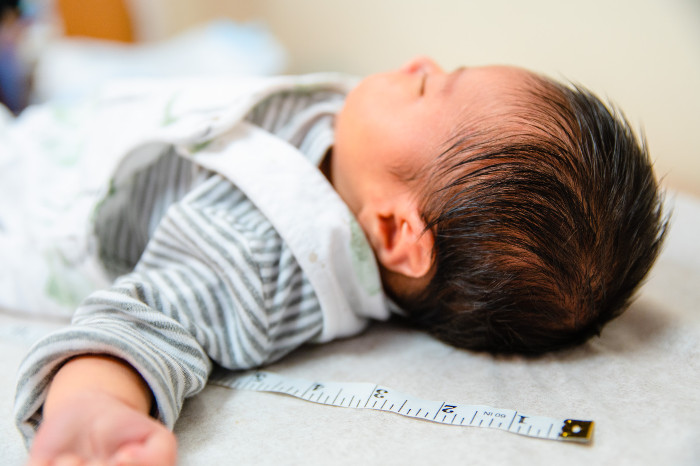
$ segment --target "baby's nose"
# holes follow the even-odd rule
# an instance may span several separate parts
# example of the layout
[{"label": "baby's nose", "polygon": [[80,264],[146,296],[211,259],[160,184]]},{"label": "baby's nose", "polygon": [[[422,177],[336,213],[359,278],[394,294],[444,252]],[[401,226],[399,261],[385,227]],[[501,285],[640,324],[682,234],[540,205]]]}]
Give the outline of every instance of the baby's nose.
[{"label": "baby's nose", "polygon": [[404,65],[401,70],[409,73],[420,72],[430,73],[443,72],[442,68],[431,58],[426,56],[418,56],[413,59]]}]

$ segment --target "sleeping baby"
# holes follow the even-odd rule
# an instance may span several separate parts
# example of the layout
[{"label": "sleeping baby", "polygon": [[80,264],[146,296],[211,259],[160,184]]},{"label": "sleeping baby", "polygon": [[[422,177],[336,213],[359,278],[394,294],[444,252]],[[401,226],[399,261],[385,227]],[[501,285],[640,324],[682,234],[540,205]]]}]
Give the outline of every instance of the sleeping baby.
[{"label": "sleeping baby", "polygon": [[240,94],[247,96],[224,108],[179,117],[123,156],[92,218],[96,258],[114,281],[111,287],[91,293],[76,310],[71,325],[37,342],[21,366],[15,410],[17,424],[31,450],[30,464],[46,464],[55,459],[140,464],[175,464],[177,444],[171,431],[185,399],[203,390],[214,365],[236,371],[271,363],[303,344],[325,342],[359,333],[368,321],[396,315],[453,346],[480,351],[535,354],[577,345],[600,332],[604,324],[622,313],[658,254],[666,227],[659,190],[647,152],[622,116],[582,87],[561,84],[523,69],[501,66],[444,71],[428,58],[417,58],[399,70],[370,76],[356,84],[334,74],[264,79]]}]

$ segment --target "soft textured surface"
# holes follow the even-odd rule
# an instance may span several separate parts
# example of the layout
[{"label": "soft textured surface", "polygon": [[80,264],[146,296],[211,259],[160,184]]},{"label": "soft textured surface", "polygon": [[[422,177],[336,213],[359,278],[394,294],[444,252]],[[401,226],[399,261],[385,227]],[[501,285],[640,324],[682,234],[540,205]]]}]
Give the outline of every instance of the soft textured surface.
[{"label": "soft textured surface", "polygon": [[[517,409],[528,414],[596,420],[594,443],[588,446],[533,439],[496,430],[445,426],[382,412],[322,406],[282,395],[242,391],[212,386],[188,402],[175,429],[180,441],[180,465],[249,464],[261,465],[314,464],[562,464],[700,465],[700,246],[697,239],[700,228],[700,199],[678,196],[668,200],[676,206],[666,248],[630,310],[608,326],[600,337],[577,349],[533,359],[491,356],[456,350],[418,332],[386,324],[377,324],[360,337],[302,350],[265,369],[294,377],[327,381],[375,382],[421,398]],[[2,464],[20,464],[27,455],[11,420],[15,370],[31,342],[60,323],[32,320],[0,312],[0,395],[3,399],[0,426]]]}]

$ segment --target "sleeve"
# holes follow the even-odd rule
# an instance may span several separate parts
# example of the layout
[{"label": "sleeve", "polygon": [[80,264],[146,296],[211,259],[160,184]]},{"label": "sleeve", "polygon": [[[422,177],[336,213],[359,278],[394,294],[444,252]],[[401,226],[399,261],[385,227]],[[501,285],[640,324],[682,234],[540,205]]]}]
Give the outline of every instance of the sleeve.
[{"label": "sleeve", "polygon": [[276,360],[300,345],[317,337],[322,330],[322,315],[318,301],[296,262],[272,228],[250,207],[244,213],[227,191],[232,189],[229,183],[214,178],[208,187],[206,182],[191,195],[170,208],[154,234],[135,270],[117,280],[112,288],[92,294],[76,312],[71,326],[47,337],[36,344],[20,367],[15,406],[15,421],[29,444],[41,420],[41,408],[52,376],[69,358],[83,354],[108,354],[125,360],[136,368],[149,385],[156,399],[154,416],[172,429],[186,398],[199,392],[205,385],[212,368],[212,360],[228,369],[246,369]]}]

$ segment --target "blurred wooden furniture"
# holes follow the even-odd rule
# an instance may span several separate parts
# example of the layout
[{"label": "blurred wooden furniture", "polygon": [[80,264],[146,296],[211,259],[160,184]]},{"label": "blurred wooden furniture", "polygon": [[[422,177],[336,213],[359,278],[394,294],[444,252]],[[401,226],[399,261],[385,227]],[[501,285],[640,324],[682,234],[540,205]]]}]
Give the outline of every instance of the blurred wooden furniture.
[{"label": "blurred wooden furniture", "polygon": [[134,34],[129,10],[124,0],[57,0],[56,5],[63,22],[65,35],[87,37],[126,42],[134,42]]}]

